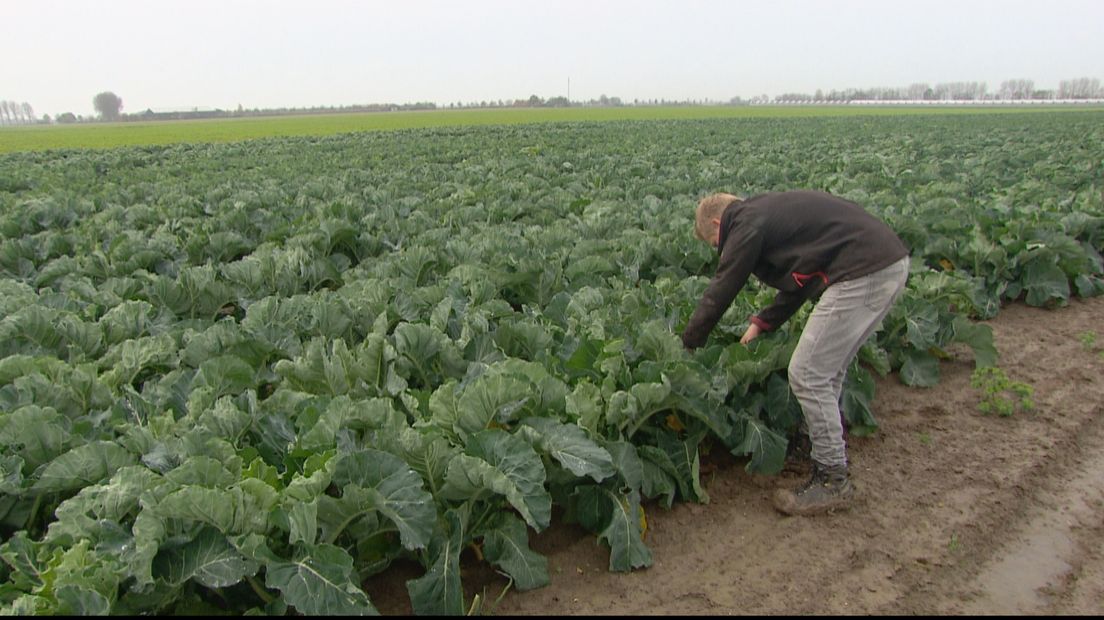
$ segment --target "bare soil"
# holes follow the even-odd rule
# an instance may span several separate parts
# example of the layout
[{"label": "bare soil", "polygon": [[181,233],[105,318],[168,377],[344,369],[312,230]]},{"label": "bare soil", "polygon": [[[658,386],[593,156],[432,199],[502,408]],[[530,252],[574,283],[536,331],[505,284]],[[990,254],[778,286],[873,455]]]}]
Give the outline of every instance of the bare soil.
[{"label": "bare soil", "polygon": [[[646,505],[648,528],[645,540],[653,552],[654,566],[628,574],[608,571],[609,550],[583,529],[559,523],[531,539],[534,549],[548,557],[552,584],[529,593],[507,589],[506,579],[474,561],[464,568],[469,597],[480,595],[484,612],[502,615],[939,614],[1104,614],[1104,369],[1104,299],[1097,298],[1050,310],[1012,304],[991,322],[1006,377],[1034,388],[1035,407],[1006,417],[979,412],[980,391],[970,386],[974,363],[967,348],[941,364],[941,382],[933,388],[908,388],[893,375],[878,380],[875,412],[881,428],[872,436],[847,438],[857,501],[850,510],[809,518],[783,516],[772,508],[769,497],[778,486],[794,487],[803,480],[797,472],[764,477],[746,473],[741,460],[713,453],[705,464],[704,484],[712,500],[708,504]],[[401,580],[370,595],[384,614],[410,613]]]}]

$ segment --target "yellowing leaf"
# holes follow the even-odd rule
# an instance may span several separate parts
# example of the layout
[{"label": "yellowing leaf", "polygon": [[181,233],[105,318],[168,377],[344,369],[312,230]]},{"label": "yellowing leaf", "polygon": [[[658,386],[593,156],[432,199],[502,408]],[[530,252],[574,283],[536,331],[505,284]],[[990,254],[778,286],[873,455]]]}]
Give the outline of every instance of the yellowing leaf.
[{"label": "yellowing leaf", "polygon": [[666,417],[666,423],[668,427],[677,432],[685,431],[685,428],[676,414],[672,413]]}]

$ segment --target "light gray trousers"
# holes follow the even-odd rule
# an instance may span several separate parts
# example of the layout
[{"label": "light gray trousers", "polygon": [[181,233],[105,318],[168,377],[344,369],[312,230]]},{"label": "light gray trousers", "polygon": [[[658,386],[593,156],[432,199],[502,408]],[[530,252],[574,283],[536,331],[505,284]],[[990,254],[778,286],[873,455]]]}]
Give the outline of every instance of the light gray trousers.
[{"label": "light gray trousers", "polygon": [[831,467],[848,464],[839,402],[848,367],[866,340],[880,328],[882,321],[904,289],[909,269],[909,257],[905,258],[871,275],[832,284],[826,289],[810,314],[788,367],[790,387],[801,406],[812,446],[812,458],[820,464]]}]

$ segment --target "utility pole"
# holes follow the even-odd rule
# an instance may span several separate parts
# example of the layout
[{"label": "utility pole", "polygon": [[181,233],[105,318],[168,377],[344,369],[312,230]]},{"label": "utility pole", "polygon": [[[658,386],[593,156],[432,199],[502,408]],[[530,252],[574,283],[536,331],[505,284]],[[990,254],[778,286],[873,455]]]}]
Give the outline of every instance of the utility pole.
[{"label": "utility pole", "polygon": [[570,77],[568,77],[567,82],[567,98],[566,96],[569,107],[571,102],[570,97]]}]

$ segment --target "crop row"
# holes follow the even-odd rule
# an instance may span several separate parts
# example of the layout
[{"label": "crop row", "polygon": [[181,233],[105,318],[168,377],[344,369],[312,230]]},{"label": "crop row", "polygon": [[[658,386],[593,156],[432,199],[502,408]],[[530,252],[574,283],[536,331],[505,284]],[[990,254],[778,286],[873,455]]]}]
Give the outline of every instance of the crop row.
[{"label": "crop row", "polygon": [[407,583],[413,609],[420,613],[465,611],[459,554],[471,545],[523,590],[548,583],[546,561],[527,546],[530,533],[548,528],[554,511],[594,532],[609,547],[611,571],[650,565],[642,524],[647,506],[709,500],[699,476],[701,451],[713,445],[745,459],[750,471],[777,472],[800,414],[783,375],[805,314],[747,348],[737,344],[745,320],[773,294],[754,286],[733,305],[707,347],[688,354],[677,337],[710,277],[714,256],[691,232],[692,207],[703,193],[822,188],[863,203],[897,230],[914,254],[908,291],[849,372],[843,407],[851,433],[875,433],[873,373],[896,371],[908,385],[932,385],[951,342],[970,346],[980,367],[999,362],[986,320],[1010,299],[1051,306],[1104,291],[1100,250],[1104,240],[1103,139],[1099,113],[1053,115],[622,122],[405,131],[236,143],[5,155],[0,162],[0,520],[3,533],[0,603],[15,613],[245,612],[362,613],[376,611],[362,586],[402,557],[420,562],[426,573]]}]

